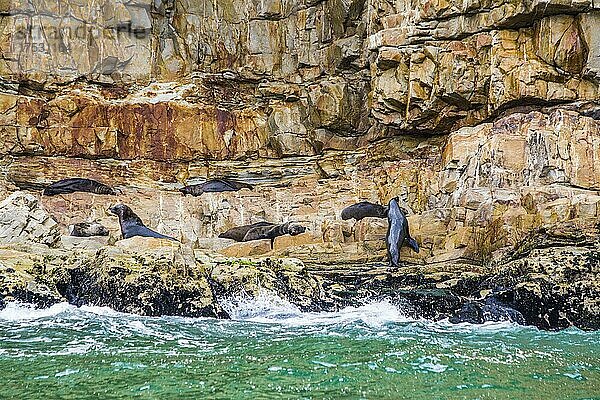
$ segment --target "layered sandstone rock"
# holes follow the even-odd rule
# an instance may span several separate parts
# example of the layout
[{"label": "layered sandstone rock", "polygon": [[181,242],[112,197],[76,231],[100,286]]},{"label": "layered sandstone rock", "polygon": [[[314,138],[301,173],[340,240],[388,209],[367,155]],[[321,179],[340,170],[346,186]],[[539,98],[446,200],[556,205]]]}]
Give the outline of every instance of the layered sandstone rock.
[{"label": "layered sandstone rock", "polygon": [[598,58],[600,43],[597,31],[600,21],[600,14],[591,1],[565,3],[561,1],[535,2],[505,1],[483,6],[472,2],[462,3],[457,6],[444,2],[413,2],[405,1],[386,8],[382,18],[383,29],[369,37],[370,48],[377,53],[377,68],[373,80],[375,117],[402,130],[445,131],[482,122],[508,108],[530,104],[545,105],[578,101],[596,101],[599,95]]},{"label": "layered sandstone rock", "polygon": [[[341,221],[340,210],[360,200],[385,203],[397,195],[408,212],[411,233],[422,247],[419,255],[404,248],[400,258],[413,265],[467,262],[490,267],[531,232],[563,225],[591,230],[600,219],[600,11],[592,0],[449,2],[417,0],[323,1],[318,2],[145,0],[132,2],[106,1],[87,4],[15,1],[0,3],[0,195],[21,189],[34,196],[65,233],[68,224],[97,219],[111,230],[110,244],[119,237],[118,221],[105,210],[116,201],[126,202],[149,226],[196,248],[238,257],[261,255],[296,258],[320,265],[385,261],[386,220]],[[233,244],[215,238],[230,227],[262,221],[276,222],[297,221],[310,228],[303,236],[278,238],[274,243]],[[40,188],[58,179],[79,176],[92,178],[119,188],[118,197],[79,193],[41,198]],[[255,184],[255,190],[184,197],[176,189],[221,175]],[[64,247],[88,247],[66,240]],[[580,262],[565,256],[566,263]]]}]

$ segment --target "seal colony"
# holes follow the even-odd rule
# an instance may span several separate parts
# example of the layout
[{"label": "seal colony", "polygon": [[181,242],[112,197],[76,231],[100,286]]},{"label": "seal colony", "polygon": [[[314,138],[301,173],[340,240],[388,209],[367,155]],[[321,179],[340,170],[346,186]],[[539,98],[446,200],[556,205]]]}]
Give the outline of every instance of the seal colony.
[{"label": "seal colony", "polygon": [[[419,247],[416,241],[410,236],[408,223],[405,214],[398,204],[398,197],[393,197],[387,206],[364,201],[348,206],[341,211],[341,220],[354,219],[358,221],[368,217],[387,219],[388,225],[386,236],[386,245],[389,264],[393,267],[399,267],[400,248],[405,244],[418,254]],[[307,228],[297,223],[289,222],[278,224],[263,221],[255,223],[232,228],[218,235],[219,238],[233,239],[237,242],[245,242],[264,239],[271,239],[271,248],[276,237],[287,235],[295,236],[305,232]],[[178,241],[174,238],[155,231],[145,226],[140,217],[136,214],[126,204],[118,204],[109,208],[109,212],[118,217],[123,240],[136,236],[150,237]],[[43,194],[48,196],[78,192],[86,192],[105,195],[117,195],[116,190],[100,182],[85,178],[69,178],[57,181],[48,186],[43,190]],[[185,186],[178,190],[185,195],[200,196],[206,192],[229,192],[244,189],[254,190],[254,186],[246,183],[224,178],[217,178],[198,184]],[[82,222],[69,226],[69,235],[78,237],[105,236],[109,234],[108,229],[96,222]]]},{"label": "seal colony", "polygon": [[288,222],[281,224],[275,224],[263,221],[248,225],[232,228],[223,233],[219,234],[218,238],[227,238],[232,239],[238,242],[244,242],[256,240],[267,239],[271,239],[271,247],[273,242],[276,237],[288,234],[292,236],[295,236],[305,232],[307,228],[296,223]]}]

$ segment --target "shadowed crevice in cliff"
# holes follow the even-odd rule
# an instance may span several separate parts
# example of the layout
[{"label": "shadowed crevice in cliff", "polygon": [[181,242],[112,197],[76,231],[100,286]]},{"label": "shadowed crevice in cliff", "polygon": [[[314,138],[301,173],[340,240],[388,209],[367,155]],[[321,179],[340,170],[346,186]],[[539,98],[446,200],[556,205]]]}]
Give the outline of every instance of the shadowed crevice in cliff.
[{"label": "shadowed crevice in cliff", "polygon": [[510,260],[516,260],[526,258],[534,249],[542,249],[566,247],[582,247],[593,248],[594,244],[598,242],[598,238],[600,233],[600,229],[596,228],[589,228],[583,229],[572,223],[566,223],[550,226],[537,228],[527,234],[515,247],[510,253]]}]

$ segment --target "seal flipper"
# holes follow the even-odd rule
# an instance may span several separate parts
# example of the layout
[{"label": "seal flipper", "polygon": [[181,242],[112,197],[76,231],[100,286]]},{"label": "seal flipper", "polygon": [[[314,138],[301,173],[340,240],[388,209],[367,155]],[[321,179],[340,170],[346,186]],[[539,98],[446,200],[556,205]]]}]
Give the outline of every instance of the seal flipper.
[{"label": "seal flipper", "polygon": [[140,229],[141,233],[141,237],[142,236],[152,237],[160,239],[165,239],[174,241],[179,242],[179,240],[169,236],[161,234],[146,227],[144,227]]},{"label": "seal flipper", "polygon": [[419,253],[419,249],[420,251],[418,244],[413,238],[409,237],[408,237],[406,241],[408,246],[414,251],[417,253]]}]

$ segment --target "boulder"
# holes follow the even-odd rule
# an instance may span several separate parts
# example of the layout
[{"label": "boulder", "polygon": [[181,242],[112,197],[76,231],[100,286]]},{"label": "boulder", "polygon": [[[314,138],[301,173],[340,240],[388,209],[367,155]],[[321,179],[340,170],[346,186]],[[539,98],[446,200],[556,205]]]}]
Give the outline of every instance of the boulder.
[{"label": "boulder", "polygon": [[498,322],[503,321],[512,322],[523,325],[525,324],[525,318],[520,312],[501,302],[493,297],[488,297],[483,303],[474,301],[467,302],[449,318],[449,322],[454,323],[461,323],[465,322],[475,324],[481,324],[487,322]]},{"label": "boulder", "polygon": [[0,203],[0,244],[21,243],[39,243],[51,246],[57,245],[60,240],[60,230],[58,225],[50,215],[40,206],[37,198],[29,193],[21,192],[15,192]]}]

